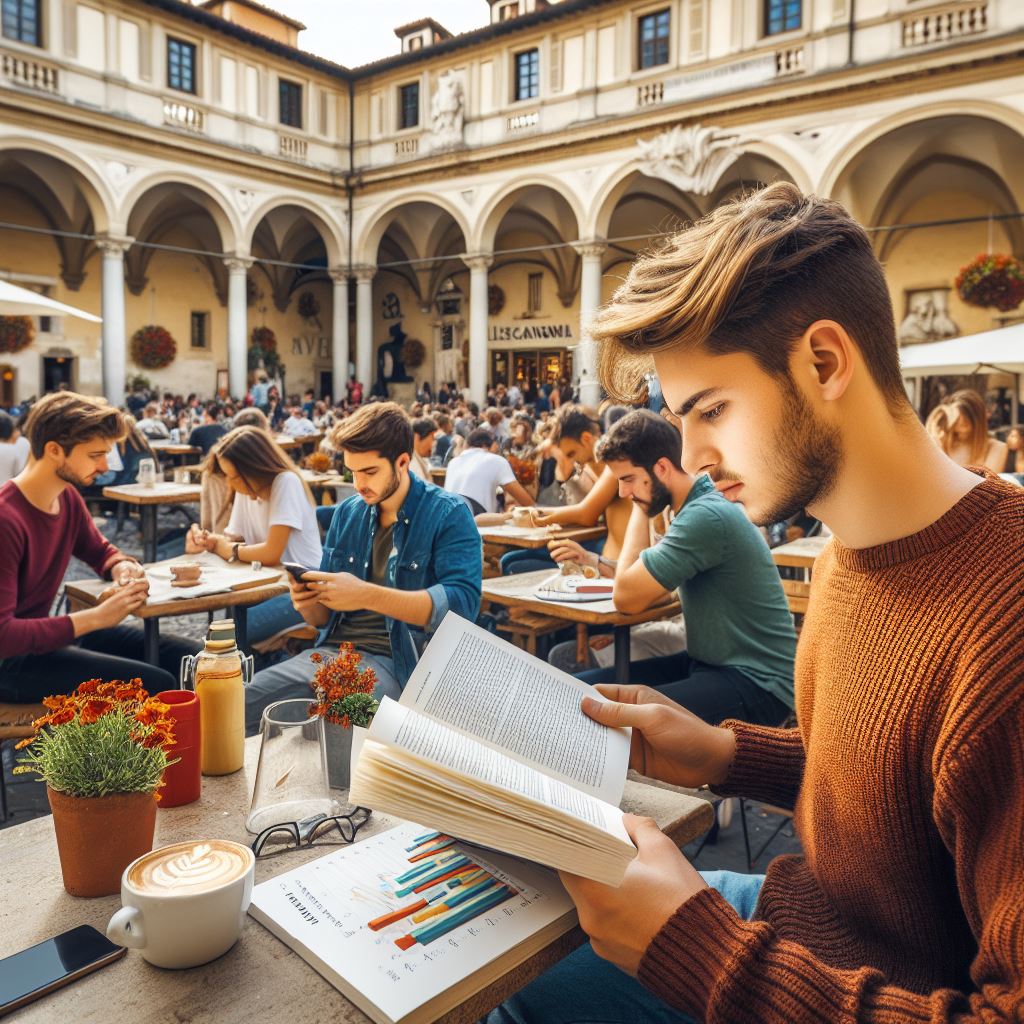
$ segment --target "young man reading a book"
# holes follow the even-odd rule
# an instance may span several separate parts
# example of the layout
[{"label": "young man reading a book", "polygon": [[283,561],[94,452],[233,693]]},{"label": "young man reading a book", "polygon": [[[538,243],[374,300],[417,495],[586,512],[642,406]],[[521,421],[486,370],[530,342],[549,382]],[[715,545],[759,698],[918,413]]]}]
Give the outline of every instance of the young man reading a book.
[{"label": "young man reading a book", "polygon": [[755,522],[778,522],[804,506],[832,529],[835,538],[819,559],[795,667],[797,727],[789,730],[731,722],[711,727],[646,687],[601,687],[611,704],[584,703],[584,711],[607,725],[633,727],[632,765],[652,777],[791,807],[804,855],[777,858],[764,876],[700,875],[649,820],[626,819],[639,853],[617,889],[563,876],[592,942],[507,1003],[494,1018],[506,1020],[871,1024],[1020,1021],[1024,1006],[1024,756],[1024,491],[979,470],[960,468],[930,441],[903,390],[889,291],[866,232],[835,202],[808,197],[782,182],[722,208],[637,263],[596,324],[605,385],[618,397],[630,394],[652,357],[669,406],[682,420],[684,465],[691,475],[707,471],[725,496],[743,501]]},{"label": "young man reading a book", "polygon": [[[632,501],[632,513],[615,573],[614,602],[619,611],[633,614],[664,602],[672,590],[680,593],[688,650],[635,662],[630,667],[630,681],[651,686],[713,726],[729,717],[756,724],[781,725],[793,709],[793,662],[797,637],[778,573],[766,544],[741,507],[721,495],[706,474],[694,477],[681,468],[681,436],[667,419],[647,410],[634,410],[616,423],[598,445],[597,455],[618,481],[619,495]],[[665,536],[651,547],[651,521],[670,507],[675,515]],[[585,671],[579,677],[591,684],[614,682],[615,669]]]},{"label": "young man reading a book", "polygon": [[473,622],[478,616],[482,581],[482,550],[478,531],[468,507],[461,499],[424,482],[409,471],[414,435],[408,416],[396,403],[367,404],[335,427],[330,440],[335,449],[342,451],[358,492],[336,507],[325,541],[321,564],[290,583],[292,602],[305,621],[319,629],[315,648],[257,673],[246,690],[246,722],[249,733],[257,731],[264,707],[277,700],[308,696],[315,666],[310,659],[315,650],[332,657],[342,642],[351,642],[377,674],[377,693],[399,697],[417,660],[417,641],[435,630],[449,609]]},{"label": "young man reading a book", "polygon": [[[200,649],[196,643],[171,635],[161,636],[159,666],[145,663],[143,629],[124,624],[125,618],[145,603],[150,587],[137,560],[116,549],[97,529],[77,488],[86,487],[108,470],[107,457],[112,447],[129,433],[129,420],[108,402],[67,391],[49,394],[36,402],[24,426],[30,445],[30,461],[16,477],[0,486],[0,700],[29,704],[93,677],[127,680],[138,676],[150,693],[177,687],[180,658]],[[63,615],[49,615],[72,556],[86,563],[97,575],[114,581],[109,594],[98,606]]]}]

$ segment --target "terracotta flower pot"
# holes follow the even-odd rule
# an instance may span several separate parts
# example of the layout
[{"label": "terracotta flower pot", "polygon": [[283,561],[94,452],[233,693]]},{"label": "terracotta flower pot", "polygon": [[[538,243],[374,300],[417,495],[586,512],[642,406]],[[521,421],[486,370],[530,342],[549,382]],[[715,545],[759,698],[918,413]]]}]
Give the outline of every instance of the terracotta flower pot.
[{"label": "terracotta flower pot", "polygon": [[64,884],[68,893],[75,896],[90,897],[119,894],[123,869],[135,859],[152,849],[157,806],[156,793],[127,793],[89,798],[75,797],[46,787],[52,811]]}]

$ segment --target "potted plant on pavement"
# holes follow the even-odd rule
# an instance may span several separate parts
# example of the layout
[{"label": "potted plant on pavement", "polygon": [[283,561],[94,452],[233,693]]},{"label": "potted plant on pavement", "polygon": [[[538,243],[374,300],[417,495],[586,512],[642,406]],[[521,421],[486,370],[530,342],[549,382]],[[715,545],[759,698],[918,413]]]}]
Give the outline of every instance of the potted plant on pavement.
[{"label": "potted plant on pavement", "polygon": [[361,666],[362,657],[350,643],[342,643],[336,658],[325,657],[317,651],[310,658],[317,666],[311,685],[315,697],[310,706],[310,714],[324,718],[327,735],[327,752],[330,784],[332,788],[349,789],[353,752],[357,753],[380,703],[373,696],[377,676],[372,668]]},{"label": "potted plant on pavement", "polygon": [[35,736],[19,742],[18,749],[28,748],[14,773],[35,772],[45,782],[53,817],[64,884],[68,893],[78,896],[114,895],[120,891],[121,873],[130,862],[152,849],[158,794],[165,768],[174,761],[167,752],[175,745],[169,706],[149,696],[137,678],[128,682],[93,679],[82,683],[72,694],[51,696],[42,701],[49,713],[34,722]]}]

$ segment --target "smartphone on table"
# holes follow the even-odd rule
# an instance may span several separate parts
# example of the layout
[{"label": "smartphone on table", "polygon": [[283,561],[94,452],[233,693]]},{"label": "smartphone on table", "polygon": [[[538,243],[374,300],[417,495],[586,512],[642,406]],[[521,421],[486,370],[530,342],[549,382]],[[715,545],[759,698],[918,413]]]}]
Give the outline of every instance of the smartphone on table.
[{"label": "smartphone on table", "polygon": [[5,1015],[124,956],[127,950],[114,944],[92,926],[82,925],[0,960],[0,1018]]}]

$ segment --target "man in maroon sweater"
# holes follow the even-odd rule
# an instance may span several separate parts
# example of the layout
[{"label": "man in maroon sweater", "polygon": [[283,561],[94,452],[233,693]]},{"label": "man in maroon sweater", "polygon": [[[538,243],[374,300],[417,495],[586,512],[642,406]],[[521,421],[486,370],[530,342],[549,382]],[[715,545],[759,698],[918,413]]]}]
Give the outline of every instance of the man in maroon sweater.
[{"label": "man in maroon sweater", "polygon": [[[114,443],[124,437],[128,427],[123,414],[105,402],[66,391],[45,396],[32,410],[24,428],[32,449],[28,464],[18,476],[0,486],[0,699],[13,702],[35,702],[52,693],[66,692],[88,678],[123,679],[139,677],[150,692],[176,687],[181,656],[199,649],[196,644],[173,637],[161,638],[159,667],[143,663],[143,631],[121,624],[126,617],[145,602],[149,586],[137,561],[108,543],[94,524],[76,487],[90,485],[99,474],[107,471],[107,454]],[[97,607],[61,616],[49,616],[72,554],[115,584],[111,594]]]}]

